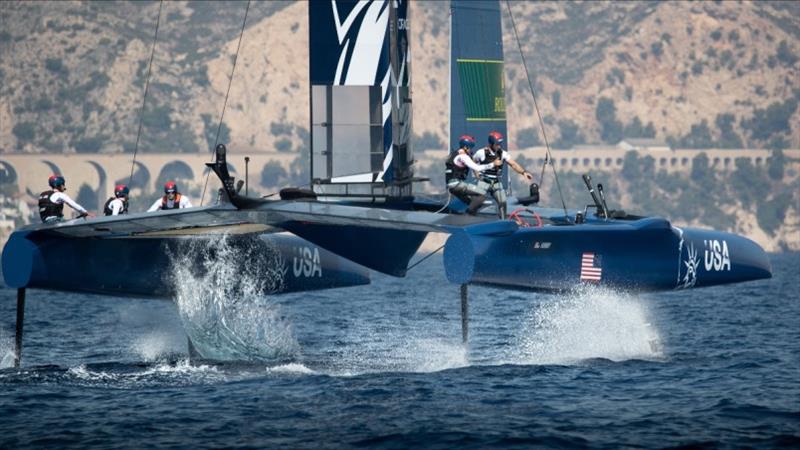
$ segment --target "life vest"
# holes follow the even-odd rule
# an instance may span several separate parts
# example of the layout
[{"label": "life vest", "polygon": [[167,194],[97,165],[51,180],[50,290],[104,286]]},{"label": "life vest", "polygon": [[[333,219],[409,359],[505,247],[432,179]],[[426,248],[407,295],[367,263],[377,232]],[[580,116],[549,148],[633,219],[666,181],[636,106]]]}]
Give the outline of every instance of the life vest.
[{"label": "life vest", "polygon": [[[489,182],[493,182],[498,181],[502,173],[502,165],[498,166],[493,166],[489,169],[487,169],[481,172],[481,178]],[[484,155],[484,159],[482,164],[494,163],[493,162],[498,159],[502,159],[503,150],[501,148],[499,151],[495,152],[489,148],[483,148]]]},{"label": "life vest", "polygon": [[50,217],[56,217],[63,218],[63,204],[58,204],[51,201],[49,197],[57,191],[51,190],[41,192],[38,203],[40,218],[43,222]]},{"label": "life vest", "polygon": [[[111,202],[115,200],[117,198],[115,197],[110,197],[106,202],[103,209],[105,216],[109,216],[113,215],[113,212],[110,206]],[[123,204],[123,209],[121,210],[119,214],[127,214],[128,212],[128,201],[126,200],[122,200]]]},{"label": "life vest", "polygon": [[176,193],[175,198],[173,202],[173,206],[172,207],[168,207],[168,196],[166,195],[165,194],[162,198],[161,210],[173,209],[179,209],[180,207],[181,194],[180,193]]},{"label": "life vest", "polygon": [[466,166],[462,167],[457,166],[454,161],[456,157],[460,154],[460,150],[455,150],[448,158],[445,163],[446,168],[445,173],[445,179],[447,184],[452,180],[457,180],[464,181],[467,177],[468,168]]}]

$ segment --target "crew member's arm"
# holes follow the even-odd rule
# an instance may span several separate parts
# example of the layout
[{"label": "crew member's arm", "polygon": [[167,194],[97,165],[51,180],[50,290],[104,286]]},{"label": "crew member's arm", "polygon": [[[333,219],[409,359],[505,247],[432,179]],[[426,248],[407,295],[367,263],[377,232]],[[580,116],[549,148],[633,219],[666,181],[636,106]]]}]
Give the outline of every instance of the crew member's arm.
[{"label": "crew member's arm", "polygon": [[180,201],[179,208],[188,208],[192,207],[191,203],[187,197],[182,195]]},{"label": "crew member's arm", "polygon": [[154,212],[159,210],[161,206],[162,200],[161,198],[157,199],[147,211],[148,212]]},{"label": "crew member's arm", "polygon": [[459,161],[467,167],[472,170],[476,172],[480,172],[489,169],[496,165],[492,163],[482,164],[478,164],[471,159],[468,155],[458,155],[455,159],[456,165],[458,161]]},{"label": "crew member's arm", "polygon": [[509,158],[505,160],[508,164],[510,166],[518,173],[522,175],[529,181],[533,181],[533,176],[522,167],[522,166],[512,159]]},{"label": "crew member's arm", "polygon": [[73,200],[67,195],[62,192],[55,192],[51,197],[51,202],[58,203],[60,199],[60,201],[67,204],[73,209],[80,213],[81,216],[91,215],[87,210]]},{"label": "crew member's arm", "polygon": [[[472,157],[473,161],[477,164],[482,164],[484,160],[485,156],[485,152],[484,149],[480,149],[474,153]],[[474,175],[475,178],[479,178],[480,171],[474,171],[473,175]]]},{"label": "crew member's arm", "polygon": [[122,212],[123,208],[123,202],[119,200],[115,200],[111,202],[110,207],[112,214],[110,215],[114,216],[118,215]]}]

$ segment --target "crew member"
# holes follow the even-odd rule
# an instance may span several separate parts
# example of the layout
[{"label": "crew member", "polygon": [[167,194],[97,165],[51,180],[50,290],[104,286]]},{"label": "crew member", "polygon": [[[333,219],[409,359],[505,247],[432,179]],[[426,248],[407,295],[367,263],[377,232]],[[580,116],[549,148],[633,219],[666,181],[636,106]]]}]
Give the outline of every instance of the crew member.
[{"label": "crew member", "polygon": [[468,205],[467,214],[474,215],[484,202],[486,191],[475,184],[467,182],[468,170],[471,169],[477,173],[502,165],[502,161],[498,160],[493,163],[480,165],[475,163],[470,156],[471,149],[475,146],[475,138],[469,135],[462,135],[459,139],[459,148],[449,156],[445,164],[446,166],[445,175],[447,187],[450,193],[466,204]]},{"label": "crew member", "polygon": [[79,213],[78,218],[90,216],[95,216],[90,213],[84,208],[69,197],[64,191],[66,190],[64,177],[60,175],[53,175],[49,177],[48,184],[52,189],[42,192],[40,195],[38,204],[40,217],[43,223],[51,223],[63,221],[63,209],[65,203],[75,210]]},{"label": "crew member", "polygon": [[128,204],[129,188],[125,185],[116,185],[114,192],[114,197],[109,198],[104,205],[104,214],[108,216],[124,214],[128,214]]},{"label": "crew member", "polygon": [[508,151],[501,149],[505,139],[502,134],[496,131],[491,131],[488,136],[488,146],[479,150],[474,154],[473,159],[478,163],[484,164],[493,162],[497,160],[501,160],[501,165],[492,168],[481,172],[478,187],[484,190],[494,198],[498,206],[498,216],[502,219],[506,219],[506,193],[502,185],[501,177],[502,173],[502,162],[506,162],[510,166],[518,173],[522,175],[530,182],[533,180],[533,176],[528,172],[518,163],[511,159]]},{"label": "crew member", "polygon": [[164,186],[164,191],[165,195],[161,198],[155,201],[152,206],[148,210],[148,212],[153,212],[159,210],[168,210],[173,209],[188,208],[192,206],[188,198],[178,192],[176,183],[172,181],[168,181]]}]

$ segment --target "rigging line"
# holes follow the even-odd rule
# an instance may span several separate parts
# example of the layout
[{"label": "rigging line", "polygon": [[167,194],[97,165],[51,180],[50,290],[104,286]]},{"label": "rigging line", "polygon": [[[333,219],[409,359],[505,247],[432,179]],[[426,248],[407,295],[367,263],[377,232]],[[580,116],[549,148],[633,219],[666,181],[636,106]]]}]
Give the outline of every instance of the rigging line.
[{"label": "rigging line", "polygon": [[444,244],[438,248],[421,259],[412,265],[407,268],[406,272],[408,272],[416,266],[434,254],[440,251],[445,246]]},{"label": "rigging line", "polygon": [[163,6],[163,0],[161,0],[159,4],[159,11],[158,13],[151,53],[146,80],[142,106],[140,110],[138,130],[136,140],[128,186],[132,186],[132,177],[134,172],[136,157],[138,150],[143,123],[143,118],[149,86],[149,81],[154,57],[154,53],[156,45],[158,32],[160,23],[160,19]]},{"label": "rigging line", "polygon": [[568,213],[560,185],[550,149],[549,142],[547,138],[544,123],[540,111],[534,89],[529,72],[524,54],[518,34],[513,14],[511,9],[509,0],[505,0],[511,21],[514,34],[516,40],[527,79],[542,132],[546,147],[546,157],[542,167],[540,178],[540,187],[542,187],[545,168],[547,164],[551,165],[562,205],[566,217]]},{"label": "rigging line", "polygon": [[[218,143],[227,103],[232,83],[237,62],[241,44],[251,1],[248,0],[237,46],[236,52],[234,57],[232,70],[230,76],[225,98],[216,135],[214,144],[212,148],[212,163],[214,160],[215,154]],[[208,183],[208,181],[211,170],[207,170],[205,182],[200,204],[202,207]]]}]

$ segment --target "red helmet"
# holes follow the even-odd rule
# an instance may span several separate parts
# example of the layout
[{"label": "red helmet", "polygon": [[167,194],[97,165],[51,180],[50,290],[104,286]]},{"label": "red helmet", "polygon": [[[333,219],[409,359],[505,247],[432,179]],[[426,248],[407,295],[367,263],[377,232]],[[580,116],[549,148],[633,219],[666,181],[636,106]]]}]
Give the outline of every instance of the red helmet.
[{"label": "red helmet", "polygon": [[459,137],[459,147],[462,148],[472,149],[475,145],[475,139],[473,136],[469,135],[463,135]]},{"label": "red helmet", "polygon": [[65,184],[65,179],[63,176],[59,175],[51,175],[48,180],[48,183],[50,187],[55,188],[59,186],[64,186]]},{"label": "red helmet", "polygon": [[115,196],[119,198],[120,197],[127,197],[129,194],[129,189],[126,185],[122,184],[116,186],[114,192]]},{"label": "red helmet", "polygon": [[167,181],[164,186],[164,190],[165,194],[173,193],[177,193],[178,189],[176,183],[173,181]]},{"label": "red helmet", "polygon": [[501,144],[504,142],[504,136],[500,133],[496,131],[493,131],[489,133],[488,137],[488,141],[490,145]]}]

